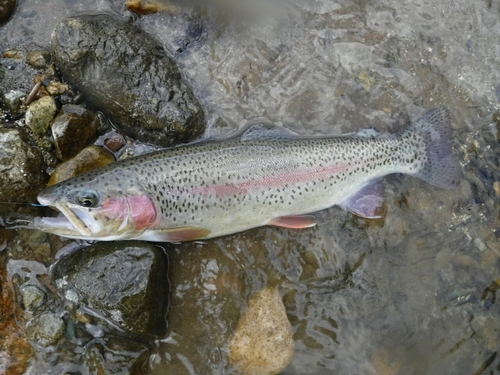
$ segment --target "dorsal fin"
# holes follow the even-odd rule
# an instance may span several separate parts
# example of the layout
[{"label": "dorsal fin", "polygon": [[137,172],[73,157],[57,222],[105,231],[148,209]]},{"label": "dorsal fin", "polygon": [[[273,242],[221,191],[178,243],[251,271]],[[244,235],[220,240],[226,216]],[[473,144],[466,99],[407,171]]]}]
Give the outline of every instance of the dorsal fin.
[{"label": "dorsal fin", "polygon": [[279,139],[294,138],[298,136],[297,133],[285,128],[277,126],[264,124],[257,124],[251,126],[247,129],[241,134],[241,140],[246,141],[262,139]]}]

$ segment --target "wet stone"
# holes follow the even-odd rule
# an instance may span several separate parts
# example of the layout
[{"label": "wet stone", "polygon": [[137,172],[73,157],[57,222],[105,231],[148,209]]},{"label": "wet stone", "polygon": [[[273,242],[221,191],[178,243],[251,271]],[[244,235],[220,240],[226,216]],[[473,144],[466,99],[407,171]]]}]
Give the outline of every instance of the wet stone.
[{"label": "wet stone", "polygon": [[167,146],[196,139],[204,130],[205,126],[204,114],[190,87],[182,77],[176,64],[166,53],[162,45],[136,25],[103,15],[85,15],[66,18],[57,25],[52,36],[52,46],[56,63],[66,80],[84,94],[86,99],[113,119],[119,130],[135,139],[161,146]]},{"label": "wet stone", "polygon": [[104,140],[104,144],[110,151],[115,152],[122,148],[126,143],[126,142],[125,138],[120,134],[117,133],[113,134]]},{"label": "wet stone", "polygon": [[59,260],[54,267],[53,274],[53,283],[62,295],[69,301],[82,304],[104,316],[122,328],[132,333],[160,336],[166,332],[166,316],[169,300],[170,289],[168,275],[168,261],[166,255],[162,249],[149,243],[137,241],[124,241],[122,242],[103,242],[97,243],[88,248],[73,253]]},{"label": "wet stone", "polygon": [[51,128],[57,155],[61,160],[67,160],[77,155],[95,136],[100,122],[98,117],[90,111],[80,106],[74,105],[64,105],[59,113],[54,119],[51,124]]},{"label": "wet stone", "polygon": [[[29,144],[27,135],[20,129],[0,129],[0,201],[7,202],[35,202],[37,193],[45,187],[44,165],[43,158],[39,150]],[[0,209],[0,214],[10,212],[14,209],[11,204],[8,208],[3,205]]]},{"label": "wet stone", "polygon": [[22,292],[22,301],[24,309],[28,311],[34,311],[45,303],[46,297],[45,293],[38,287],[34,285],[28,285],[23,287]]},{"label": "wet stone", "polygon": [[26,333],[29,339],[34,342],[43,347],[53,345],[64,335],[64,322],[58,315],[51,313],[45,313],[37,316],[26,325]]},{"label": "wet stone", "polygon": [[7,22],[9,20],[13,13],[16,6],[16,0],[0,0],[0,26]]},{"label": "wet stone", "polygon": [[51,55],[49,51],[45,50],[33,50],[28,53],[27,57],[27,61],[30,66],[36,69],[42,69],[47,68],[50,63],[51,57]]},{"label": "wet stone", "polygon": [[286,311],[278,291],[274,288],[267,287],[255,294],[248,303],[248,307],[241,318],[231,341],[229,358],[231,362],[239,368],[243,374],[267,375],[277,374],[285,368],[292,360],[294,352],[293,330],[287,316]]},{"label": "wet stone", "polygon": [[24,92],[16,90],[12,90],[7,93],[3,95],[2,102],[5,108],[10,111],[10,113],[14,115],[19,113],[23,101],[27,95]]},{"label": "wet stone", "polygon": [[58,165],[56,169],[53,173],[48,183],[48,187],[52,185],[91,170],[102,167],[115,161],[113,154],[104,148],[96,146],[90,146],[85,148],[73,158]]},{"label": "wet stone", "polygon": [[143,369],[147,364],[149,353],[147,348],[139,343],[121,338],[121,339],[112,338],[104,342],[96,342],[87,346],[84,355],[84,362],[89,374],[112,374],[135,375],[144,374]]},{"label": "wet stone", "polygon": [[49,127],[51,122],[55,115],[57,110],[56,104],[54,100],[51,96],[45,96],[30,104],[27,110],[25,119],[26,123],[34,133],[40,136],[45,134]]}]

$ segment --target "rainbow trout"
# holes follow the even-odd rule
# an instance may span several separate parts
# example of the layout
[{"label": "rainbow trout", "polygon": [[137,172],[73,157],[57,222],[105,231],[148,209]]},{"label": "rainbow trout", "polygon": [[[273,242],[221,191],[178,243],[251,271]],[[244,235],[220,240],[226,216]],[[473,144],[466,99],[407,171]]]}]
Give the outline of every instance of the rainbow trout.
[{"label": "rainbow trout", "polygon": [[230,234],[265,225],[293,228],[306,228],[316,224],[310,213],[336,205],[366,218],[377,218],[383,213],[382,178],[391,173],[402,173],[417,177],[442,188],[451,189],[459,184],[462,174],[458,160],[452,152],[450,117],[445,107],[431,110],[401,134],[389,137],[357,135],[323,138],[300,138],[278,128],[253,127],[232,139],[192,144],[168,149],[120,161],[59,183],[40,193],[37,199],[41,204],[51,206],[60,211],[60,216],[36,218],[31,227],[65,237],[95,240],[114,240],[135,239],[173,242],[204,239]]}]

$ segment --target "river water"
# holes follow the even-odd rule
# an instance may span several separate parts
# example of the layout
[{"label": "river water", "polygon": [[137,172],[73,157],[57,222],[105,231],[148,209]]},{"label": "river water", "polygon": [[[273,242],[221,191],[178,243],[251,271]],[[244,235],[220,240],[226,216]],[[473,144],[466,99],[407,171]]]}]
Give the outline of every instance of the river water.
[{"label": "river water", "polygon": [[[215,8],[203,11],[173,6],[166,11],[141,17],[135,21],[161,41],[180,66],[206,110],[209,126],[205,136],[221,136],[258,120],[271,121],[302,134],[342,134],[373,125],[383,132],[397,132],[431,108],[444,105],[450,109],[455,135],[453,144],[466,176],[458,188],[449,192],[406,176],[389,176],[383,183],[387,198],[387,215],[381,220],[362,220],[335,207],[319,213],[317,227],[299,231],[271,228],[262,228],[201,243],[187,243],[170,249],[172,272],[172,297],[168,335],[158,342],[150,361],[150,374],[207,374],[236,373],[227,360],[227,342],[250,296],[267,285],[278,288],[294,331],[295,355],[283,374],[487,374],[500,373],[500,335],[499,305],[495,302],[500,282],[500,134],[500,43],[500,3],[495,0],[466,0],[298,1],[242,8],[213,2]],[[48,47],[53,26],[64,16],[80,12],[103,12],[130,17],[122,1],[21,0],[12,20],[0,30],[0,52],[13,48]]]}]

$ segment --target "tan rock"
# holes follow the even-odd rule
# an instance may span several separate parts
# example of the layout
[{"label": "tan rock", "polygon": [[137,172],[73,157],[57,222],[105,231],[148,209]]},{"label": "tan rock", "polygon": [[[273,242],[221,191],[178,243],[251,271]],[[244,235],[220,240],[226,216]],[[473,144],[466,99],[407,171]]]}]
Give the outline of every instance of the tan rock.
[{"label": "tan rock", "polygon": [[90,146],[85,148],[73,158],[66,161],[58,165],[51,177],[47,185],[50,186],[70,178],[91,170],[102,167],[115,161],[113,154],[104,148],[96,146]]},{"label": "tan rock", "polygon": [[277,374],[291,362],[294,352],[293,330],[287,316],[284,305],[278,292],[275,288],[265,288],[256,293],[248,303],[248,307],[241,318],[231,341],[229,358],[232,363],[241,370],[242,374],[249,375],[266,375]]}]

